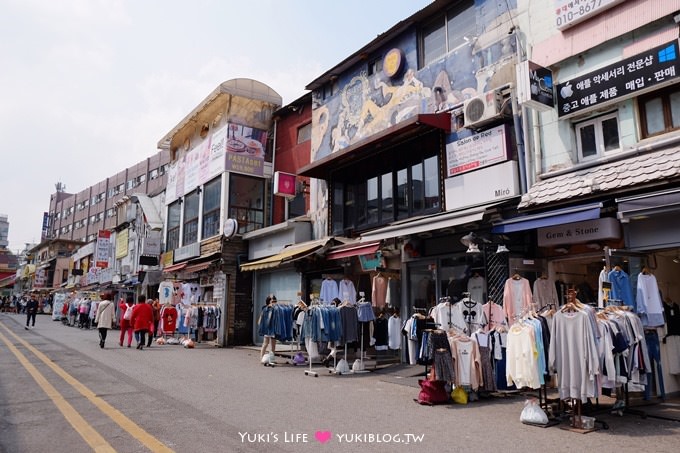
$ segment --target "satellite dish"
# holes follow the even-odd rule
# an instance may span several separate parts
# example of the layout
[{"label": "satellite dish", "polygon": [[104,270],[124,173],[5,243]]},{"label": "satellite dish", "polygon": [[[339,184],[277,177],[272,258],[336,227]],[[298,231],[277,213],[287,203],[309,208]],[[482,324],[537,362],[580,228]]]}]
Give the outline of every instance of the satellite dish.
[{"label": "satellite dish", "polygon": [[238,229],[238,223],[235,219],[231,218],[227,218],[225,222],[223,235],[228,239],[232,238],[237,233]]}]

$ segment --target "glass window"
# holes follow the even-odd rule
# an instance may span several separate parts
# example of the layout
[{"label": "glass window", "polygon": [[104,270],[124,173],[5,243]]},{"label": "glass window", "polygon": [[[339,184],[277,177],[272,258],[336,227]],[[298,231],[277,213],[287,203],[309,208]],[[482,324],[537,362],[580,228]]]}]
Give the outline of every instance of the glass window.
[{"label": "glass window", "polygon": [[244,233],[264,227],[264,179],[236,174],[230,174],[229,197],[229,217],[236,219],[239,226],[239,233]]},{"label": "glass window", "polygon": [[405,218],[408,214],[408,204],[409,200],[408,195],[408,173],[406,169],[402,169],[397,172],[397,217],[401,219],[401,218]]},{"label": "glass window", "polygon": [[447,11],[445,15],[439,17],[423,27],[420,32],[421,54],[421,67],[427,66],[443,56],[447,53],[476,38],[476,21],[474,3],[472,0],[466,0],[459,3]]},{"label": "glass window", "polygon": [[195,190],[184,197],[184,211],[182,241],[182,245],[186,245],[194,243],[198,240],[198,228],[199,206],[200,197],[198,191]]},{"label": "glass window", "polygon": [[432,156],[424,161],[424,209],[438,208],[440,206],[439,201],[439,175],[438,160],[436,156]]},{"label": "glass window", "polygon": [[641,129],[643,138],[655,135],[671,132],[680,128],[680,89],[677,84],[668,88],[654,92],[639,98]]},{"label": "glass window", "polygon": [[423,66],[426,66],[442,56],[446,53],[446,32],[443,20],[439,20],[423,28],[422,32],[423,52]]},{"label": "glass window", "polygon": [[424,209],[424,192],[423,163],[417,163],[411,167],[411,175],[412,181],[411,185],[412,193],[413,206],[412,207],[413,211],[420,211]]},{"label": "glass window", "polygon": [[310,123],[309,123],[305,125],[298,128],[297,135],[297,144],[300,144],[311,139],[312,124]]},{"label": "glass window", "polygon": [[166,245],[166,251],[175,249],[179,247],[180,226],[181,210],[181,200],[177,200],[168,206],[167,232]]},{"label": "glass window", "polygon": [[376,224],[379,220],[379,195],[378,178],[374,177],[369,179],[367,185],[367,224]]},{"label": "glass window", "polygon": [[596,156],[597,152],[595,132],[595,127],[592,123],[588,125],[585,125],[579,128],[580,143],[580,147],[581,157],[585,159],[591,157]]},{"label": "glass window", "polygon": [[381,176],[381,204],[382,212],[380,222],[389,222],[394,220],[393,179],[393,173],[386,173]]},{"label": "glass window", "polygon": [[332,218],[332,230],[334,234],[341,235],[343,234],[345,220],[344,213],[344,206],[345,202],[344,193],[344,184],[340,183],[336,183],[333,187],[333,206],[331,214]]},{"label": "glass window", "polygon": [[475,10],[472,2],[464,2],[461,7],[449,12],[447,20],[447,37],[448,51],[455,49],[476,37],[476,29]]},{"label": "glass window", "polygon": [[604,156],[605,152],[616,151],[620,149],[620,145],[617,114],[615,113],[601,116],[575,125],[578,153],[579,151],[579,160],[588,160]]},{"label": "glass window", "polygon": [[203,192],[203,210],[202,233],[202,239],[214,236],[219,234],[221,205],[221,177],[219,177],[214,180],[204,185]]},{"label": "glass window", "polygon": [[644,104],[646,115],[647,133],[650,135],[654,135],[665,130],[664,118],[663,103],[661,98],[655,98],[648,101]]}]

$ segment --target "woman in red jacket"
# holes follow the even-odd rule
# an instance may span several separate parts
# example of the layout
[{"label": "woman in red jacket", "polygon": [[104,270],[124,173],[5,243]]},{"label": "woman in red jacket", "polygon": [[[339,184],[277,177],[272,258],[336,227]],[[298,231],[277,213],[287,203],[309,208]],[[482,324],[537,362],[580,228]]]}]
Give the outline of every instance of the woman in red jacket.
[{"label": "woman in red jacket", "polygon": [[134,307],[134,299],[130,295],[125,302],[121,297],[119,304],[120,321],[120,333],[119,344],[122,348],[126,334],[127,332],[128,338],[127,343],[127,347],[131,347],[133,333],[131,321],[128,319],[124,319],[126,318],[125,314],[129,306],[130,308]]},{"label": "woman in red jacket", "polygon": [[132,328],[135,334],[135,338],[137,342],[137,349],[143,349],[144,345],[146,342],[146,335],[150,327],[153,323],[153,309],[151,305],[146,302],[146,296],[140,295],[137,303],[133,308],[131,319]]}]

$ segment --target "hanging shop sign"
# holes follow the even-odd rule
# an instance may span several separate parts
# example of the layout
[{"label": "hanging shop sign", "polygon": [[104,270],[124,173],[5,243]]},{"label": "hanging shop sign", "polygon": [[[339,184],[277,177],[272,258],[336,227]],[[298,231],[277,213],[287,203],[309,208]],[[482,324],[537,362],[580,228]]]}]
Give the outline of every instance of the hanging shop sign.
[{"label": "hanging shop sign", "polygon": [[147,236],[143,239],[143,243],[142,254],[147,255],[158,256],[161,252],[161,236],[160,232],[152,232]]},{"label": "hanging shop sign", "polygon": [[128,255],[129,228],[128,230],[127,228],[117,233],[115,241],[115,258],[120,259]]},{"label": "hanging shop sign", "polygon": [[386,53],[383,59],[383,72],[386,77],[391,78],[398,76],[401,72],[404,66],[404,55],[400,48],[393,48]]},{"label": "hanging shop sign", "polygon": [[274,175],[274,195],[278,196],[291,197],[296,197],[296,175],[282,172],[276,171]]},{"label": "hanging shop sign", "polygon": [[99,268],[104,268],[108,267],[109,260],[111,247],[111,232],[107,230],[99,230],[97,239],[95,261],[95,266]]},{"label": "hanging shop sign", "polygon": [[450,177],[473,171],[508,160],[508,136],[505,125],[501,125],[446,144],[447,162],[447,176]]},{"label": "hanging shop sign", "polygon": [[557,85],[558,111],[558,116],[565,117],[593,108],[598,108],[636,96],[648,91],[653,88],[667,84],[680,76],[680,54],[677,40],[654,48],[621,61]]},{"label": "hanging shop sign", "polygon": [[537,229],[537,240],[538,246],[542,247],[582,243],[601,240],[620,239],[621,235],[621,229],[619,221],[614,218],[600,218],[602,219],[591,220],[547,227]]},{"label": "hanging shop sign", "polygon": [[526,106],[539,111],[548,111],[554,109],[554,97],[553,74],[551,70],[528,60],[525,60],[517,65],[518,96],[518,100],[521,105]]}]

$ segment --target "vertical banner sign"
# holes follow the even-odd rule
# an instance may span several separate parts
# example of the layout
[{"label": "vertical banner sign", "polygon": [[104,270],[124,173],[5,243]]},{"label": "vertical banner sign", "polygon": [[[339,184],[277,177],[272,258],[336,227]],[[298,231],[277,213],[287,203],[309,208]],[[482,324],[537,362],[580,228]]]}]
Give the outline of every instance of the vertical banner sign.
[{"label": "vertical banner sign", "polygon": [[111,232],[107,230],[99,230],[98,234],[97,243],[95,254],[96,267],[101,268],[108,268],[110,250],[111,248]]},{"label": "vertical banner sign", "polygon": [[41,241],[43,241],[48,238],[49,222],[49,216],[48,212],[44,212],[43,217],[42,227],[41,236]]}]

